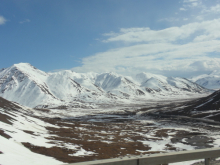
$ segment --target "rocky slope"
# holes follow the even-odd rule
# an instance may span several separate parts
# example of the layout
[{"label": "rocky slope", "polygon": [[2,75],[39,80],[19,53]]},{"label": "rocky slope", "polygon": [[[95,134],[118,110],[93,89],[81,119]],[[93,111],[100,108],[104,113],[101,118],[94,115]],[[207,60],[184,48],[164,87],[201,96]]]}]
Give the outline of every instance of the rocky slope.
[{"label": "rocky slope", "polygon": [[199,118],[209,119],[217,121],[220,121],[220,90],[219,90],[208,96],[204,98],[198,99],[198,100],[193,102],[189,107],[185,108],[185,113],[187,113],[191,115],[192,117]]},{"label": "rocky slope", "polygon": [[151,113],[154,115],[162,117],[171,117],[180,120],[180,119],[187,120],[191,119],[193,120],[195,119],[196,121],[209,123],[214,124],[220,124],[220,90],[219,90],[206,97],[194,99],[183,102],[175,103],[171,103],[168,105],[164,105],[163,107],[159,108]]}]

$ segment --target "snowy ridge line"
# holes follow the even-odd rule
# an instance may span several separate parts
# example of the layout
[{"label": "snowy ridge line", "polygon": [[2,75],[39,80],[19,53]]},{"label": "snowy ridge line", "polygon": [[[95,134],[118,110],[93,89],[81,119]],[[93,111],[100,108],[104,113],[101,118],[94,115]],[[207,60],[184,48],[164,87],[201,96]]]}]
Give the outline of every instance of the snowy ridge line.
[{"label": "snowy ridge line", "polygon": [[112,165],[112,164],[116,165],[120,165],[124,164],[129,165],[135,165],[133,164],[140,165],[144,165],[148,164],[152,165],[163,164],[179,162],[188,161],[192,160],[205,159],[205,164],[209,164],[211,158],[219,157],[220,155],[220,148],[211,148],[207,149],[200,149],[189,151],[183,151],[168,153],[157,154],[140,156],[133,156],[135,157],[128,156],[130,157],[125,157],[110,159],[101,160],[93,161],[78,163],[73,163],[68,165]]},{"label": "snowy ridge line", "polygon": [[205,74],[197,76],[191,78],[190,80],[206,88],[216,90],[220,89],[220,71],[214,70],[216,71],[214,71],[209,74]]},{"label": "snowy ridge line", "polygon": [[78,73],[68,70],[50,73],[46,73],[38,69],[27,63],[19,63],[0,71],[0,96],[8,100],[13,101],[25,106],[32,107],[52,108],[74,104],[85,104],[85,107],[91,107],[91,104],[103,104],[110,103],[108,104],[123,103],[130,103],[136,99],[162,99],[172,97],[183,97],[188,98],[192,95],[203,95],[211,92],[211,91],[187,79],[178,77],[165,77],[165,76],[148,73],[140,73],[133,77],[125,76],[114,73],[104,73],[100,74],[96,73]]}]

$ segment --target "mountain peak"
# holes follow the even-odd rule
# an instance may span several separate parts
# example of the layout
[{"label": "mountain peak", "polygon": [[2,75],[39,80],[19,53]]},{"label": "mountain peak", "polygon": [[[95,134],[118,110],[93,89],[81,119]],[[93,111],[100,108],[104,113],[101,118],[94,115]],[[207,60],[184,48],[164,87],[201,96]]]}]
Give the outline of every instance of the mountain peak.
[{"label": "mountain peak", "polygon": [[167,78],[164,76],[155,74],[142,72],[142,73],[137,74],[135,77],[135,79],[141,83],[142,83],[152,78],[157,79],[164,80]]},{"label": "mountain peak", "polygon": [[11,69],[15,68],[22,72],[23,73],[30,75],[37,75],[41,77],[43,76],[47,76],[47,73],[44,72],[40,70],[28,63],[17,63],[19,64],[14,64],[11,68]]},{"label": "mountain peak", "polygon": [[33,67],[31,64],[27,63],[17,63],[19,64],[15,64],[11,67],[21,68],[25,68],[30,67],[34,68]]},{"label": "mountain peak", "polygon": [[121,75],[116,74],[118,73],[112,72],[108,72],[105,74],[116,76],[117,76],[117,77]]}]

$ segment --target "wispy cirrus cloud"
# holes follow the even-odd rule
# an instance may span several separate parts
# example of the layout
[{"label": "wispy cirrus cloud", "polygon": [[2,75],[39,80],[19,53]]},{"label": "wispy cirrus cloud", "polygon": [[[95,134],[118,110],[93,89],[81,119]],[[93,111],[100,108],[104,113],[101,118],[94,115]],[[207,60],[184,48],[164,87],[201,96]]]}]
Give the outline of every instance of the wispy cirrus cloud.
[{"label": "wispy cirrus cloud", "polygon": [[184,11],[188,10],[182,7],[178,10]]},{"label": "wispy cirrus cloud", "polygon": [[2,25],[6,23],[7,21],[4,17],[0,15],[0,25]]},{"label": "wispy cirrus cloud", "polygon": [[197,33],[197,35],[195,38],[196,42],[200,38],[201,40],[201,37],[205,39],[205,37],[215,39],[220,37],[220,30],[219,32],[220,26],[220,19],[213,19],[215,20],[199,22],[191,23],[178,27],[172,27],[160,30],[153,30],[148,27],[146,28],[129,28],[125,29],[125,28],[120,29],[119,33],[117,33],[113,32],[104,34],[104,36],[109,37],[106,39],[102,41],[105,42],[114,42],[118,41],[125,42],[131,42],[135,43],[142,42],[175,42],[179,40],[183,40],[188,38],[192,36],[192,34]]},{"label": "wispy cirrus cloud", "polygon": [[26,19],[24,20],[19,22],[20,24],[27,23],[31,22],[30,19]]},{"label": "wispy cirrus cloud", "polygon": [[201,6],[203,4],[202,1],[203,0],[185,0],[183,1],[185,8],[187,6],[188,7],[192,7],[192,8]]},{"label": "wispy cirrus cloud", "polygon": [[217,5],[209,7],[210,8],[206,8],[202,10],[202,13],[212,13],[216,14],[220,13],[220,4],[217,4]]},{"label": "wispy cirrus cloud", "polygon": [[[178,10],[183,11],[188,11],[193,14],[191,14],[191,18],[194,19],[194,18],[200,21],[206,20],[209,19],[214,19],[219,17],[218,15],[220,12],[220,5],[218,0],[209,1],[201,0],[184,0],[182,3],[182,7]],[[207,3],[208,2],[210,3]]]}]

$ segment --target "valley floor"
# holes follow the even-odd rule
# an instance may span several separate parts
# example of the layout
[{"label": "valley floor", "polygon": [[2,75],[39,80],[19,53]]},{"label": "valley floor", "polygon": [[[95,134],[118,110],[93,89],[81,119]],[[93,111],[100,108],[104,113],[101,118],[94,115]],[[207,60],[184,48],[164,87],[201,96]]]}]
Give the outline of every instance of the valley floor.
[{"label": "valley floor", "polygon": [[[35,157],[32,164],[54,164],[72,163],[76,162],[110,158],[139,155],[142,154],[152,154],[160,152],[171,152],[183,150],[190,150],[202,148],[219,147],[220,143],[220,124],[212,124],[201,121],[188,119],[164,118],[159,115],[157,116],[148,115],[149,113],[165,110],[186,104],[187,100],[173,100],[169,101],[150,102],[143,105],[138,104],[128,105],[110,105],[97,109],[90,110],[86,109],[66,109],[52,109],[48,110],[44,109],[37,109],[33,110],[27,109],[23,111],[14,111],[8,112],[0,110],[0,115],[8,116],[10,122],[0,120],[1,127],[0,130],[0,164],[5,165],[19,164],[26,165]],[[175,164],[191,164],[196,161],[176,163]],[[24,156],[23,152],[30,156]],[[10,162],[14,159],[16,162]],[[112,109],[118,110],[113,112]]]}]

